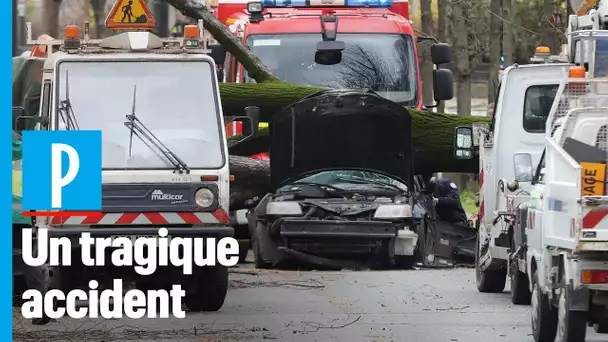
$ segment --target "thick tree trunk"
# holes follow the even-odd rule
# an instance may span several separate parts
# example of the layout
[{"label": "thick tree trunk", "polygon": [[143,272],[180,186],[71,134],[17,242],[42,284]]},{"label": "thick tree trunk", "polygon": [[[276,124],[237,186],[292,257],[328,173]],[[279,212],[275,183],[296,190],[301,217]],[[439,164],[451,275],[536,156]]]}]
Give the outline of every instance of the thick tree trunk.
[{"label": "thick tree trunk", "polygon": [[106,1],[104,0],[90,0],[90,3],[93,10],[94,15],[95,27],[95,38],[100,39],[105,37],[105,25],[106,13],[105,9]]},{"label": "thick tree trunk", "polygon": [[[498,85],[498,76],[500,67],[501,47],[501,40],[500,40],[502,28],[502,20],[495,15],[490,15],[489,53],[490,62],[489,64],[488,97],[488,103],[492,103],[496,94],[496,90]],[[491,12],[498,14],[501,13],[501,0],[491,0],[490,7]]]},{"label": "thick tree trunk", "polygon": [[43,3],[43,16],[44,20],[43,25],[43,32],[51,36],[52,37],[60,39],[62,37],[59,33],[59,15],[61,4],[61,0],[44,0]]},{"label": "thick tree trunk", "polygon": [[[451,43],[451,39],[449,39],[449,35],[447,35],[448,29],[449,18],[448,7],[446,1],[437,1],[438,20],[437,23],[437,39],[442,42]],[[437,109],[437,113],[445,113],[445,101],[441,101]]]},{"label": "thick tree trunk", "polygon": [[230,172],[234,177],[234,181],[230,186],[230,206],[231,210],[236,210],[251,207],[253,203],[251,200],[265,195],[269,190],[270,183],[269,170],[269,163],[265,161],[253,159],[246,157],[230,155],[229,162]]},{"label": "thick tree trunk", "polygon": [[513,7],[512,0],[503,0],[502,6],[503,8],[503,17],[507,19],[507,22],[503,22],[503,32],[502,47],[504,59],[504,66],[511,66],[514,62],[515,51],[514,44],[514,28],[512,24],[513,20],[512,14],[513,12]]},{"label": "thick tree trunk", "polygon": [[468,115],[471,111],[471,77],[468,43],[468,31],[466,15],[466,8],[469,4],[464,0],[460,0],[452,3],[452,14],[454,38],[454,52],[456,67],[456,78],[457,112],[460,115]]},{"label": "thick tree trunk", "polygon": [[557,40],[555,27],[553,25],[552,18],[555,11],[555,0],[544,0],[543,7],[544,16],[543,21],[544,30],[543,31],[543,41],[544,45],[549,47],[552,52],[556,52],[557,46]]},{"label": "thick tree trunk", "polygon": [[[426,105],[434,105],[433,90],[433,66],[430,54],[430,44],[426,43],[418,45],[418,52],[420,64],[420,71],[422,79],[423,93],[423,103]],[[431,0],[421,0],[420,4],[421,6],[421,28],[424,35],[429,36],[434,36],[434,26],[431,8]]]},{"label": "thick tree trunk", "polygon": [[[453,155],[453,145],[455,128],[459,126],[469,126],[476,122],[489,122],[490,117],[478,116],[443,114],[414,110],[410,110],[413,120],[413,137],[415,149],[414,160],[415,172],[419,174],[430,174],[438,172],[478,173],[478,159],[464,160],[456,160]],[[230,169],[235,178],[231,186],[231,211],[252,206],[247,201],[255,197],[263,197],[269,189],[269,162],[243,157],[256,153],[269,151],[270,142],[267,130],[261,130],[260,135],[245,143],[234,145],[230,148]],[[238,140],[240,137],[232,137],[231,141]]]},{"label": "thick tree trunk", "polygon": [[220,22],[207,8],[202,1],[196,0],[164,0],[185,15],[196,20],[202,19],[206,30],[229,52],[240,62],[247,71],[249,76],[256,80],[259,83],[270,81],[280,81],[264,65],[235,35],[231,33],[227,26]]}]

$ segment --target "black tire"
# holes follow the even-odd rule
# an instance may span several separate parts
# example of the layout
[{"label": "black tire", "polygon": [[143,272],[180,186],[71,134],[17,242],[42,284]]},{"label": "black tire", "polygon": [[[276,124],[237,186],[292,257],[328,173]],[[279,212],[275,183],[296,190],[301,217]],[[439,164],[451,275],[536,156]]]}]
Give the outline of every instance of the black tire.
[{"label": "black tire", "polygon": [[586,337],[588,313],[584,311],[569,311],[568,298],[569,297],[565,280],[562,278],[557,314],[558,318],[557,333],[557,342],[584,342]]},{"label": "black tire", "polygon": [[529,282],[528,278],[526,274],[520,271],[516,270],[516,271],[511,272],[510,278],[511,286],[511,299],[513,304],[520,305],[529,305],[531,302],[531,297],[532,295],[529,288]]},{"label": "black tire", "polygon": [[[516,269],[511,268],[510,276],[511,298],[513,304],[520,305],[529,305],[531,302],[531,292],[529,286],[529,280],[527,274]],[[512,238],[511,247],[511,253],[516,250],[516,246]],[[512,261],[517,263],[517,260]]]},{"label": "black tire", "polygon": [[217,311],[223,306],[226,296],[228,288],[228,268],[220,265],[203,267],[200,271],[200,277],[198,277],[198,290],[196,293],[185,296],[185,303],[188,308],[193,311]]},{"label": "black tire", "polygon": [[414,266],[415,260],[415,256],[410,256],[398,255],[394,257],[395,259],[395,266],[400,269],[412,269]]},{"label": "black tire", "polygon": [[272,264],[263,260],[260,249],[259,240],[259,235],[264,230],[260,227],[261,223],[257,223],[256,229],[251,235],[251,240],[252,248],[254,256],[254,264],[256,268],[263,269],[272,269]]},{"label": "black tire", "polygon": [[498,270],[486,271],[481,271],[479,268],[480,246],[479,235],[476,240],[475,257],[475,263],[476,283],[478,291],[484,293],[502,293],[505,287],[507,275],[507,271],[503,269]]},{"label": "black tire", "polygon": [[536,270],[533,276],[533,288],[531,304],[532,304],[531,311],[531,323],[534,341],[537,342],[554,342],[557,334],[557,326],[558,322],[557,311],[551,304],[547,295],[543,294],[538,284],[538,275]]}]

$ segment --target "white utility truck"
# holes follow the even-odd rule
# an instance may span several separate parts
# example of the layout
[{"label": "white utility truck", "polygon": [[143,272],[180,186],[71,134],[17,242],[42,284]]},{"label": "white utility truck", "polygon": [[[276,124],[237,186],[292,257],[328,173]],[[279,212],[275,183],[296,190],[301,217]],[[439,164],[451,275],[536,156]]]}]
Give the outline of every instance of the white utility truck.
[{"label": "white utility truck", "polygon": [[574,66],[570,76],[562,82],[547,124],[546,145],[545,151],[535,173],[534,186],[529,203],[520,209],[528,214],[523,221],[526,240],[525,258],[527,274],[532,275],[532,321],[533,335],[536,342],[547,342],[557,340],[561,342],[584,341],[588,325],[593,325],[598,333],[608,333],[608,218],[608,197],[605,190],[608,135],[608,80],[597,78],[585,78],[585,69],[581,66]]},{"label": "white utility truck", "polygon": [[[479,176],[480,190],[478,203],[479,209],[477,224],[478,233],[475,254],[476,282],[478,290],[482,292],[498,293],[504,290],[508,273],[508,265],[509,253],[512,247],[512,233],[509,229],[509,221],[505,215],[509,209],[504,197],[505,193],[529,194],[534,168],[540,159],[544,145],[545,122],[561,80],[567,77],[568,65],[561,56],[550,56],[548,47],[537,47],[535,61],[540,64],[514,65],[505,69],[501,77],[495,101],[494,113],[490,126],[458,127],[455,145],[455,158],[472,159],[477,153],[479,158]],[[519,186],[513,186],[517,183],[508,184],[507,180],[517,180]]]},{"label": "white utility truck", "polygon": [[[186,26],[183,39],[163,39],[138,28],[99,40],[89,39],[89,24],[85,23],[83,33],[79,26],[67,25],[62,40],[31,40],[31,26],[28,22],[28,41],[31,45],[50,46],[53,52],[47,56],[43,68],[40,112],[37,116],[22,117],[26,126],[41,130],[102,130],[102,214],[89,216],[73,213],[69,216],[36,217],[35,226],[48,229],[49,237],[66,237],[78,239],[86,231],[93,237],[119,237],[158,236],[160,227],[167,228],[169,237],[230,237],[235,234],[228,221],[230,179],[225,128],[214,58],[204,42],[202,22]],[[105,267],[86,267],[76,258],[72,258],[72,265],[52,268],[51,286],[66,292],[75,288],[87,288],[89,280],[96,279],[102,288],[115,277],[135,281],[139,289],[164,289],[180,282],[186,292],[185,303],[192,310],[216,311],[223,305],[228,285],[228,270],[220,265],[196,268],[191,276],[183,275],[181,268],[160,267],[150,276],[138,276],[131,267],[113,267],[108,260]],[[72,245],[78,247],[77,239]]]}]

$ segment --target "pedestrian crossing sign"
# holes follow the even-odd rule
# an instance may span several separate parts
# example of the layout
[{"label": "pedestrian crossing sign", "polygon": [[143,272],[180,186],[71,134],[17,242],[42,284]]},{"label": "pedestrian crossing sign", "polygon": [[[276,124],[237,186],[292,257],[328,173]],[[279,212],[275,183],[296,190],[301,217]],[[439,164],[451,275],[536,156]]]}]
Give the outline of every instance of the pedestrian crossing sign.
[{"label": "pedestrian crossing sign", "polygon": [[155,28],[157,23],[150,10],[145,0],[118,0],[115,3],[106,20],[106,26],[108,29],[119,30],[142,30]]}]

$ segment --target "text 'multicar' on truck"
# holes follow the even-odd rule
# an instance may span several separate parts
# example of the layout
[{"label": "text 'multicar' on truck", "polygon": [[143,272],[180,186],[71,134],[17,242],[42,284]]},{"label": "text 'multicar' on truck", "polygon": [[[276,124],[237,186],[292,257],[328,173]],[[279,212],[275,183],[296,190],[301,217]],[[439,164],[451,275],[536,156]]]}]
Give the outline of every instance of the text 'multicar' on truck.
[{"label": "text 'multicar' on truck", "polygon": [[[377,0],[285,1],[265,0],[261,2],[244,2],[237,0],[220,0],[218,6],[218,16],[278,78],[288,83],[340,89],[369,89],[386,98],[406,106],[420,109],[423,105],[420,75],[416,43],[434,38],[416,37],[408,15],[407,1]],[[451,62],[451,49],[449,45],[436,42],[431,49],[433,63],[438,67],[433,71],[434,85],[434,97],[436,101],[451,99],[453,95],[453,78],[450,69],[440,69],[439,65]],[[224,66],[226,81],[240,83],[255,82],[233,56],[229,55]]]},{"label": "text 'multicar' on truck", "polygon": [[[72,246],[78,248],[77,238],[86,231],[93,237],[120,237],[157,236],[160,227],[168,228],[169,237],[230,237],[235,233],[228,223],[230,178],[224,122],[214,59],[224,60],[223,53],[218,59],[204,43],[201,24],[185,26],[183,39],[164,40],[148,32],[125,32],[99,40],[88,39],[88,22],[82,35],[80,27],[72,25],[66,27],[63,40],[32,41],[28,31],[29,44],[48,46],[50,52],[44,61],[39,113],[35,116],[26,116],[22,108],[14,108],[15,130],[21,132],[24,128],[42,130],[102,130],[102,215],[37,217],[35,227],[48,229],[49,236],[75,238]],[[86,288],[90,279],[99,280],[103,288],[114,276],[134,281],[140,289],[161,289],[180,282],[186,292],[185,303],[192,310],[216,311],[223,305],[228,285],[228,271],[223,265],[200,267],[191,275],[183,275],[179,268],[162,267],[150,276],[138,276],[132,268],[90,267],[75,262],[70,266],[54,267],[50,286],[66,291],[76,288]]]}]

